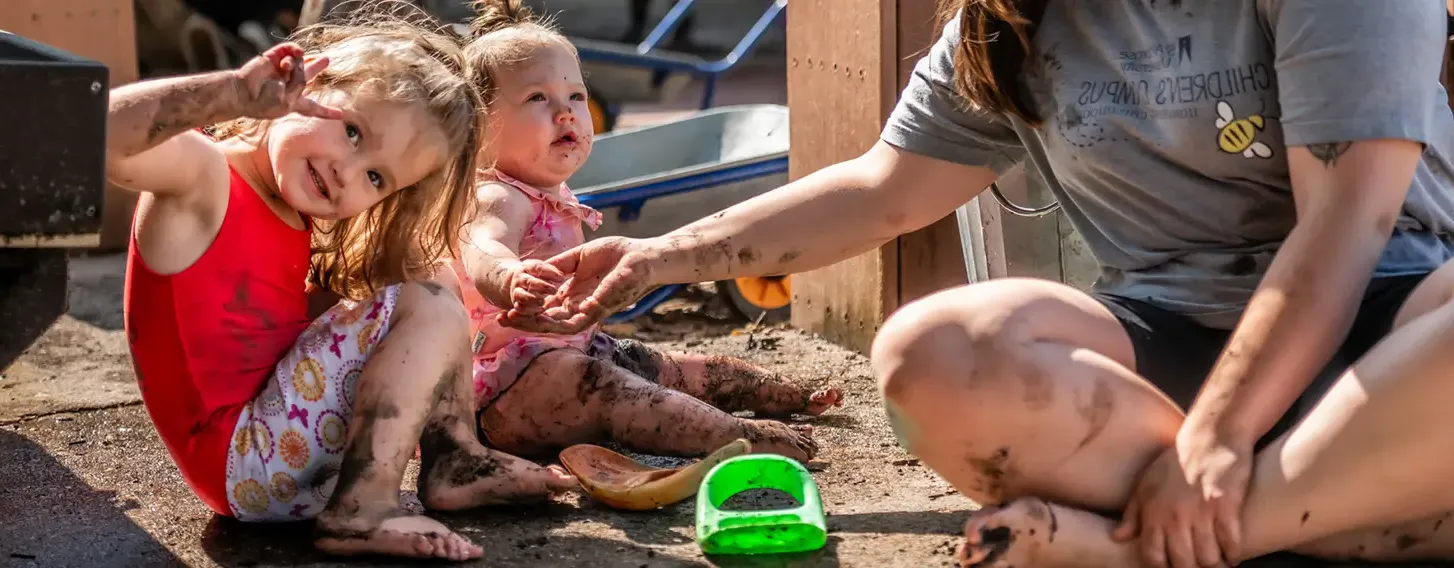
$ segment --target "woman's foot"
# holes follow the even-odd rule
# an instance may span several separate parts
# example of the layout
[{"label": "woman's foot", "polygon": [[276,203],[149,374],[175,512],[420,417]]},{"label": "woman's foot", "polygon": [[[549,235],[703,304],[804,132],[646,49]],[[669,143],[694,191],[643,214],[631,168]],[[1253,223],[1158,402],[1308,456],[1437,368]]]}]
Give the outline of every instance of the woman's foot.
[{"label": "woman's foot", "polygon": [[530,461],[488,448],[480,447],[467,449],[456,446],[453,450],[430,459],[422,465],[419,488],[420,501],[430,510],[461,510],[480,506],[542,502],[555,495],[579,488],[577,479],[558,466],[543,467]]},{"label": "woman's foot", "polygon": [[811,436],[812,428],[805,425],[789,425],[785,423],[771,420],[756,420],[740,419],[747,432],[744,436],[751,443],[753,453],[768,453],[781,455],[806,463],[815,456],[819,448]]},{"label": "woman's foot", "polygon": [[453,532],[435,520],[396,509],[383,514],[375,515],[360,514],[350,518],[341,518],[326,512],[317,519],[315,546],[325,553],[344,556],[371,555],[418,558],[435,558],[460,561],[482,557],[482,549],[464,537]]},{"label": "woman's foot", "polygon": [[1023,568],[1098,567],[1114,568],[1139,566],[1140,562],[1132,547],[1113,541],[1110,536],[1114,526],[1110,520],[1090,512],[1047,503],[1037,498],[1020,498],[1002,507],[983,509],[971,515],[965,526],[965,539],[957,553],[960,566],[966,568]]}]

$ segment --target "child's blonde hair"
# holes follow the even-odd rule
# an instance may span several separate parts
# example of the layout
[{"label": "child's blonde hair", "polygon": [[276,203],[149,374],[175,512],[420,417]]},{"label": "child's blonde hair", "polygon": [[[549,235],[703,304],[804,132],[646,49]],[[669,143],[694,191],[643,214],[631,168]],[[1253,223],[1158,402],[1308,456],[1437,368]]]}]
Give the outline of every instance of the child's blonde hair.
[{"label": "child's blonde hair", "polygon": [[523,0],[475,0],[474,5],[477,15],[469,24],[471,38],[463,49],[469,76],[487,106],[493,102],[498,74],[505,68],[526,58],[538,47],[555,44],[563,46],[575,54],[575,47],[549,20],[537,18],[531,10],[523,5]]},{"label": "child's blonde hair", "polygon": [[[327,56],[330,64],[305,87],[307,93],[340,91],[382,102],[419,104],[437,122],[455,153],[444,167],[412,186],[399,189],[368,210],[352,218],[328,222],[316,221],[310,282],[349,298],[367,297],[378,287],[426,275],[439,260],[457,254],[458,232],[473,211],[472,184],[483,122],[481,98],[470,82],[460,42],[419,12],[408,16],[377,1],[349,13],[345,19],[317,24],[297,31],[292,38],[311,56]],[[214,128],[215,137],[256,136],[267,128],[266,120],[240,119]]]}]

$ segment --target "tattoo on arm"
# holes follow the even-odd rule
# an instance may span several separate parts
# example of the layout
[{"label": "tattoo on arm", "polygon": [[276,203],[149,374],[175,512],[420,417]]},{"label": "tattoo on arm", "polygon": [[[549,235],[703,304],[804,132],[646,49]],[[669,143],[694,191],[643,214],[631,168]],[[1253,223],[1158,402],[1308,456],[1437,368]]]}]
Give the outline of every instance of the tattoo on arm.
[{"label": "tattoo on arm", "polygon": [[1347,141],[1342,142],[1312,144],[1307,146],[1308,150],[1317,158],[1324,163],[1325,167],[1330,168],[1334,167],[1339,158],[1348,151],[1352,143]]}]

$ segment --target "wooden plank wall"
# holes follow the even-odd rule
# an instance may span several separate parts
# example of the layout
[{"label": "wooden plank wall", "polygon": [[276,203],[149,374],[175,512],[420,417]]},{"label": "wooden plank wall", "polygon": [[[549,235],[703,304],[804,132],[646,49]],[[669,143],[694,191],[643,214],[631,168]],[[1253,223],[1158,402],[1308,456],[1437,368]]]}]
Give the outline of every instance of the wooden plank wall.
[{"label": "wooden plank wall", "polygon": [[[94,59],[108,66],[112,87],[138,80],[133,0],[0,0],[0,28],[86,58]],[[128,229],[136,198],[135,193],[108,186],[105,196],[101,248],[110,249],[124,246],[129,235]]]},{"label": "wooden plank wall", "polygon": [[[792,149],[790,175],[795,179],[831,164],[858,156],[874,144],[917,60],[926,53],[938,30],[934,23],[935,2],[919,0],[794,0],[788,4],[788,99],[791,110]],[[967,281],[957,227],[953,215],[863,255],[823,269],[793,276],[793,325],[864,353],[883,321],[898,306],[932,292]]]},{"label": "wooden plank wall", "polygon": [[[944,218],[919,231],[900,237],[898,241],[899,276],[898,305],[902,305],[934,292],[968,282],[956,217],[952,212]],[[935,22],[936,2],[920,0],[897,0],[897,53],[895,59],[898,72],[895,98],[906,85],[915,65],[927,52],[942,30]]]},{"label": "wooden plank wall", "polygon": [[[897,53],[895,0],[792,0],[787,7],[788,96],[791,130],[790,178],[796,179],[832,164],[860,155],[875,143],[895,100],[898,71],[892,54]],[[792,325],[864,353],[885,316],[898,305],[898,244],[893,242],[844,262],[813,271],[793,275]]]}]

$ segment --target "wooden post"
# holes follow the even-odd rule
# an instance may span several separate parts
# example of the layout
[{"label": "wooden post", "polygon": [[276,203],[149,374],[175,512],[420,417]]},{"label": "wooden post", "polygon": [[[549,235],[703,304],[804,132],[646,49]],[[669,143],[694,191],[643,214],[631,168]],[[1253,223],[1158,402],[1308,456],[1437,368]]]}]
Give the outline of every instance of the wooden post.
[{"label": "wooden post", "polygon": [[[903,305],[933,292],[968,283],[958,225],[953,212],[921,230],[899,237],[898,242],[899,276],[898,305]],[[897,0],[897,52],[894,58],[897,71],[895,99],[907,84],[914,67],[938,38],[941,29],[936,24],[936,3],[919,0]]]},{"label": "wooden post", "polygon": [[[915,0],[794,0],[788,4],[788,88],[792,144],[789,175],[795,179],[829,165],[858,156],[875,143],[917,60],[926,53],[938,30],[934,24],[934,3]],[[967,281],[957,227],[952,214],[920,231],[905,235],[873,251],[829,267],[793,276],[793,325],[864,353],[885,318],[902,304],[929,293]]]},{"label": "wooden post", "polygon": [[[61,49],[79,56],[99,61],[109,68],[111,87],[133,82],[138,78],[133,0],[0,0],[0,29]],[[124,247],[129,237],[129,227],[137,195],[107,184],[102,215],[101,248],[106,249]]]},{"label": "wooden post", "polygon": [[[792,0],[787,7],[788,96],[791,128],[790,178],[796,179],[824,167],[860,155],[875,143],[895,100],[898,72],[893,56],[896,52],[896,0]],[[865,353],[885,316],[898,306],[898,245],[895,241],[855,258],[814,271],[793,275],[792,323],[795,327],[817,333],[834,342]]]}]

